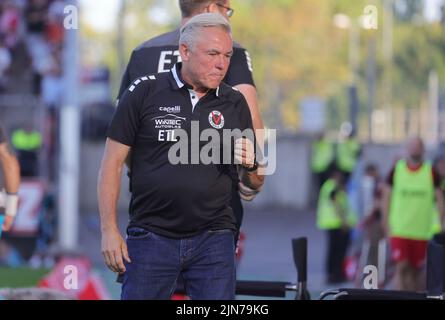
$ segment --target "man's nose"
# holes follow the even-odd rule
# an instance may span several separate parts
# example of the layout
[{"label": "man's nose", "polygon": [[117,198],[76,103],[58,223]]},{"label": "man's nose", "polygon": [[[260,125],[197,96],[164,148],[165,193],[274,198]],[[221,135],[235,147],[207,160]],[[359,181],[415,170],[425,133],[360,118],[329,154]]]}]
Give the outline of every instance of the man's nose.
[{"label": "man's nose", "polygon": [[219,55],[221,56],[218,56],[216,63],[216,68],[220,70],[223,70],[225,68],[226,60],[225,62],[225,57],[223,55]]}]

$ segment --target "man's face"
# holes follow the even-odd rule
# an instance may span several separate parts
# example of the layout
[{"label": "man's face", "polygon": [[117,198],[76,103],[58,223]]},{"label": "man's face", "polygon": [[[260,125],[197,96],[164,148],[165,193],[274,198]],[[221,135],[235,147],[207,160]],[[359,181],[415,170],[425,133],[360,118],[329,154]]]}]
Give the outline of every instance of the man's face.
[{"label": "man's face", "polygon": [[218,87],[225,76],[227,72],[232,52],[232,41],[230,35],[222,29],[218,27],[208,27],[202,29],[196,39],[194,46],[190,48],[183,44],[180,49],[184,70],[192,85],[196,86],[197,88],[214,89]]},{"label": "man's face", "polygon": [[411,159],[415,161],[419,161],[422,160],[424,152],[424,148],[422,140],[421,140],[417,138],[414,138],[410,140],[408,146],[408,154]]}]

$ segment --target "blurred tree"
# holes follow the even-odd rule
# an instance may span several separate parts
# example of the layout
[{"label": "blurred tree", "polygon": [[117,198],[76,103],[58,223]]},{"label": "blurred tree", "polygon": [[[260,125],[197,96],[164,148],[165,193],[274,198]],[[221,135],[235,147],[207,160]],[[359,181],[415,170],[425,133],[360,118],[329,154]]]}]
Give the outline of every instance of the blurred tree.
[{"label": "blurred tree", "polygon": [[[339,123],[348,119],[348,101],[346,88],[350,83],[350,71],[348,63],[350,30],[336,28],[333,23],[334,14],[341,13],[347,15],[354,22],[358,22],[368,4],[374,4],[378,9],[378,30],[360,30],[358,88],[361,111],[360,116],[365,116],[367,96],[366,69],[367,65],[369,40],[375,37],[377,52],[377,90],[376,107],[381,108],[385,83],[383,79],[388,65],[384,63],[382,52],[383,28],[382,0],[327,0],[323,1],[303,0],[235,0],[230,4],[236,11],[231,21],[234,32],[234,38],[245,46],[251,55],[261,108],[267,126],[296,132],[300,124],[299,103],[304,96],[319,96],[329,103],[328,124],[330,128],[338,128]],[[393,25],[393,53],[391,77],[392,81],[392,105],[396,107],[417,108],[427,89],[429,71],[435,69],[441,79],[445,78],[445,39],[442,26],[439,22],[433,23],[424,20],[421,24],[413,17],[422,12],[424,1],[394,0],[398,3],[395,8],[397,17]],[[179,25],[180,18],[177,0],[127,0],[124,27],[126,63],[133,48],[148,39]],[[90,44],[92,60],[97,60],[98,55],[110,67],[114,75],[114,87],[116,93],[121,76],[118,70],[116,39],[116,30],[104,34],[85,27],[81,31],[85,34],[84,44]]]},{"label": "blurred tree", "polygon": [[179,25],[179,10],[177,7],[177,1],[173,0],[125,0],[125,12],[119,11],[118,16],[113,18],[117,21],[115,29],[101,32],[93,29],[83,21],[83,26],[81,29],[83,41],[84,62],[88,65],[106,64],[110,70],[112,75],[112,101],[116,97],[122,74],[121,66],[122,62],[126,66],[132,50],[145,41],[153,37],[169,30]]},{"label": "blurred tree", "polygon": [[428,77],[431,70],[436,70],[439,75],[445,76],[445,40],[443,36],[443,27],[438,23],[417,26],[410,24],[401,25],[397,27],[395,37],[395,48],[394,63],[396,71],[394,75],[394,95],[399,106],[411,108],[419,106],[422,95],[426,93],[428,89]]},{"label": "blurred tree", "polygon": [[424,4],[424,0],[394,0],[394,6],[395,16],[399,21],[404,22],[412,22],[422,17],[425,3]]},{"label": "blurred tree", "polygon": [[[234,28],[235,39],[241,42],[249,51],[252,57],[255,77],[259,91],[261,106],[267,125],[276,128],[287,128],[294,131],[299,126],[298,101],[305,96],[312,95],[324,97],[329,96],[339,82],[343,82],[348,79],[347,52],[342,44],[348,39],[347,33],[334,29],[332,19],[332,9],[328,1],[316,2],[309,0],[292,1],[282,0],[268,0],[259,2],[249,2],[233,1],[236,12],[231,21]],[[254,22],[251,17],[256,17]]]}]

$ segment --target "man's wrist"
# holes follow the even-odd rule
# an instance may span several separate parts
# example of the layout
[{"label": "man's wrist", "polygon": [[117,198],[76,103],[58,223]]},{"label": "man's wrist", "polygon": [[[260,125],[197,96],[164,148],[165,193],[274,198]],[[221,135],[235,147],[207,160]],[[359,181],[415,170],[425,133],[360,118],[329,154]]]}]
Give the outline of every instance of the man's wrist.
[{"label": "man's wrist", "polygon": [[5,207],[5,212],[6,216],[8,216],[15,217],[17,213],[19,197],[18,198],[18,194],[12,194],[8,193],[6,194]]},{"label": "man's wrist", "polygon": [[117,225],[113,225],[109,224],[107,225],[105,225],[101,226],[101,232],[104,233],[119,231],[119,229]]}]

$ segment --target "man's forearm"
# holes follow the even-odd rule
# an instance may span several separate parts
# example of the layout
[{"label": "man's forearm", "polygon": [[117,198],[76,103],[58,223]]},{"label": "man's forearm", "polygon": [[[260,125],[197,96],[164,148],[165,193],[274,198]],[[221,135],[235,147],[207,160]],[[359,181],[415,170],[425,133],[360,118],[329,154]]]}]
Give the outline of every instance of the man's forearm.
[{"label": "man's forearm", "polygon": [[101,230],[105,231],[114,229],[118,229],[117,216],[117,203],[120,192],[120,181],[122,169],[122,166],[111,165],[111,164],[104,162],[99,174],[98,185],[98,192],[99,208],[101,224]]},{"label": "man's forearm", "polygon": [[20,167],[18,161],[15,156],[8,151],[6,146],[1,146],[2,150],[0,150],[1,154],[0,156],[1,160],[1,163],[5,179],[5,188],[7,193],[14,194],[18,193],[20,182]]}]

